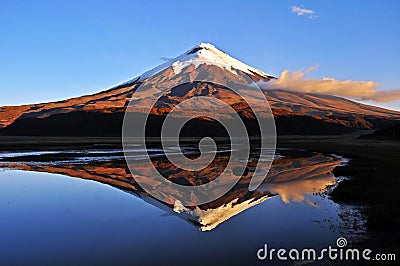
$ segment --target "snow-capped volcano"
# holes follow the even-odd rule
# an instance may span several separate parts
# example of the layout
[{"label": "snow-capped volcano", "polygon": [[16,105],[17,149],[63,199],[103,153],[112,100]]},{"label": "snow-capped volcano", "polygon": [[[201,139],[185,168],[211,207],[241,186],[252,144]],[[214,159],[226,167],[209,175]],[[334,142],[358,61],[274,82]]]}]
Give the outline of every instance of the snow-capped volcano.
[{"label": "snow-capped volcano", "polygon": [[[160,92],[157,87],[158,82],[165,82],[172,78],[176,80],[189,76],[195,80],[207,71],[213,78],[232,80],[240,76],[247,76],[255,82],[268,82],[275,77],[248,65],[230,56],[225,52],[208,43],[201,43],[182,54],[130,80],[112,88],[98,93],[55,102],[17,106],[10,106],[0,107],[0,134],[9,135],[62,135],[119,136],[121,132],[123,116],[132,97],[138,97],[139,101],[146,102],[146,97],[153,96]],[[322,95],[264,88],[263,92],[267,99],[275,118],[278,134],[331,134],[347,132],[357,129],[372,129],[381,127],[388,124],[392,124],[400,119],[400,112],[359,103],[330,95]],[[233,108],[239,114],[251,119],[246,105],[231,91],[225,87],[205,82],[192,82],[184,86],[172,87],[168,94],[160,94],[159,100],[151,112],[159,123],[160,117],[164,117],[178,104],[195,96],[213,97],[222,100]],[[137,92],[140,85],[149,82],[155,85],[139,96]],[[141,109],[137,106],[131,110],[140,113]],[[205,121],[201,121],[201,129],[206,128]]]},{"label": "snow-capped volcano", "polygon": [[169,67],[173,68],[175,74],[179,74],[183,68],[193,65],[197,67],[201,64],[205,64],[214,65],[224,68],[232,73],[236,74],[234,70],[239,70],[250,75],[258,75],[265,78],[270,79],[274,77],[258,69],[252,67],[230,56],[225,52],[217,48],[213,45],[208,43],[199,43],[199,44],[177,57],[172,59],[169,59],[164,63],[150,70],[135,78],[128,82],[139,80],[141,81],[150,77]]}]

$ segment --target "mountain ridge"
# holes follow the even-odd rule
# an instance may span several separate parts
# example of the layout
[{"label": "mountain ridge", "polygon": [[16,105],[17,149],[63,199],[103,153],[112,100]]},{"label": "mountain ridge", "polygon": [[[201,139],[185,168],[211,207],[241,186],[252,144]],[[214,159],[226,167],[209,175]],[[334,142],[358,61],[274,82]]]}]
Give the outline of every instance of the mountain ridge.
[{"label": "mountain ridge", "polygon": [[[304,120],[312,121],[313,127],[324,127],[328,125],[335,127],[339,132],[342,126],[343,132],[360,129],[374,129],[392,124],[400,119],[400,112],[364,104],[353,101],[336,96],[271,89],[261,86],[276,78],[231,57],[225,52],[209,44],[201,43],[183,54],[160,65],[128,81],[103,91],[93,94],[54,102],[15,106],[6,106],[0,107],[0,134],[7,135],[20,135],[24,133],[24,122],[31,127],[37,122],[48,121],[51,117],[65,119],[66,114],[83,113],[94,113],[99,114],[123,113],[129,104],[132,96],[140,85],[157,75],[163,79],[183,75],[198,75],[203,68],[215,75],[223,78],[244,73],[254,81],[259,83],[277,121],[296,120],[299,125]],[[228,99],[237,112],[245,110],[245,106],[239,104],[240,100],[228,90],[221,87],[203,83],[191,85],[179,93],[164,95],[161,101],[160,107],[152,110],[152,115],[166,115],[177,103],[197,95],[205,95],[222,99]],[[280,127],[288,128],[287,124]],[[26,134],[29,134],[29,130],[25,129]],[[302,125],[305,129],[308,125]],[[61,119],[58,123],[62,123]]]}]

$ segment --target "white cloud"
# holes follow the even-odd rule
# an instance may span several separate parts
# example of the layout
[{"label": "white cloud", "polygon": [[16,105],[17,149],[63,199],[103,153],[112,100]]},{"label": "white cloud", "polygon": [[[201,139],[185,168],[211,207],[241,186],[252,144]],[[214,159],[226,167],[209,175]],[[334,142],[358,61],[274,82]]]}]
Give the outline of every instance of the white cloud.
[{"label": "white cloud", "polygon": [[292,13],[296,13],[298,17],[299,16],[308,16],[308,18],[313,19],[317,17],[316,12],[314,10],[303,8],[305,7],[299,6],[292,6]]},{"label": "white cloud", "polygon": [[309,72],[316,68],[318,65],[309,68],[305,71],[291,71],[287,69],[282,72],[279,78],[265,84],[272,89],[282,89],[292,91],[296,91],[308,93],[314,93],[334,95],[362,101],[388,102],[400,100],[400,90],[382,90],[378,89],[380,85],[378,82],[370,81],[337,80],[337,79],[325,77],[321,79],[311,78],[306,78]]}]

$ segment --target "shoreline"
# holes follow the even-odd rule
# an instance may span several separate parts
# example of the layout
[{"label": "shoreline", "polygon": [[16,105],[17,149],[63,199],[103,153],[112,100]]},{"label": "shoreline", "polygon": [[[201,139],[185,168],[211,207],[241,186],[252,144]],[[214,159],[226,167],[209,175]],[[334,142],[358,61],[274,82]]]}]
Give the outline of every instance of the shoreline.
[{"label": "shoreline", "polygon": [[351,159],[345,166],[337,166],[334,170],[335,176],[347,176],[351,178],[341,181],[338,185],[329,195],[333,201],[339,204],[362,207],[367,220],[365,225],[367,229],[368,237],[363,243],[359,243],[364,247],[375,248],[375,250],[393,252],[399,248],[400,244],[400,233],[397,231],[400,224],[400,212],[398,207],[400,203],[400,199],[397,192],[400,184],[398,173],[397,165],[400,160],[400,142],[385,140],[357,139],[347,136],[331,136],[324,138],[317,137],[313,138],[287,138],[283,137],[278,141],[280,147],[285,147],[300,148],[320,152],[324,154],[337,154]]}]

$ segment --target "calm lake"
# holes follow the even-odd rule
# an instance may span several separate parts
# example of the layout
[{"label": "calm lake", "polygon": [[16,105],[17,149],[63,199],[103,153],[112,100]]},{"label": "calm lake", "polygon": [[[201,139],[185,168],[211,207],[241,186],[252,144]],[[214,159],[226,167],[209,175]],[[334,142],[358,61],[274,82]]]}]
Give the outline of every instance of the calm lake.
[{"label": "calm lake", "polygon": [[[80,150],[28,152],[2,152],[0,158],[0,265],[64,265],[79,264],[102,265],[116,264],[137,265],[233,265],[272,264],[268,261],[259,261],[255,253],[266,244],[272,248],[324,248],[335,243],[339,236],[352,237],[345,217],[349,214],[357,216],[355,211],[332,202],[324,192],[334,186],[338,180],[332,173],[333,168],[346,161],[342,158],[297,150],[278,149],[268,177],[256,191],[247,191],[248,180],[243,179],[226,195],[210,203],[190,208],[168,205],[154,199],[141,189],[128,170],[121,150]],[[181,173],[166,161],[158,149],[147,150],[154,159],[154,166],[178,182],[196,183],[198,177]],[[137,171],[142,172],[140,161],[144,150],[137,147],[132,149],[131,154],[138,160]],[[215,157],[222,162],[228,157],[222,152]],[[211,173],[218,172],[218,167],[213,167]],[[190,154],[191,148],[187,147],[186,152]]]}]

